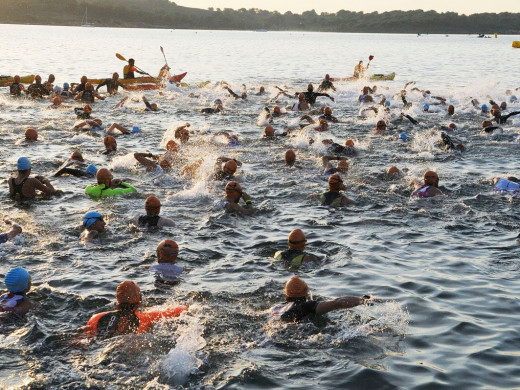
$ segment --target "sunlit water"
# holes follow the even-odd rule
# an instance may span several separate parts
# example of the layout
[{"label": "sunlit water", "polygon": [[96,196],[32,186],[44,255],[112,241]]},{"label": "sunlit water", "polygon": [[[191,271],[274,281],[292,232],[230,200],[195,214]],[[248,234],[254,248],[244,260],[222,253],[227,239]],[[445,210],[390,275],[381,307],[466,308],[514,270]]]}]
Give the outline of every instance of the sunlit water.
[{"label": "sunlit water", "polygon": [[[11,26],[1,25],[0,74],[56,74],[58,83],[78,81],[81,76],[106,77],[123,66],[114,53],[136,58],[138,66],[154,75],[164,61],[158,46],[162,45],[175,74],[188,70],[187,82],[213,81],[207,88],[169,89],[163,97],[148,91],[145,96],[165,110],[159,113],[142,113],[143,103],[132,102],[122,109],[110,110],[125,93],[94,105],[94,114],[105,122],[142,127],[140,134],[118,137],[118,155],[110,160],[101,153],[103,132],[77,134],[71,130],[76,119],[70,110],[45,110],[50,103],[11,99],[0,94],[0,166],[2,215],[23,224],[24,234],[1,247],[1,277],[13,266],[25,266],[33,275],[35,309],[21,322],[2,318],[0,340],[0,388],[168,388],[172,387],[409,389],[442,388],[520,388],[519,282],[518,199],[493,193],[490,181],[496,175],[518,175],[518,116],[511,119],[501,135],[485,136],[478,133],[483,116],[472,107],[470,99],[508,101],[505,90],[520,87],[518,51],[510,47],[514,36],[480,40],[474,36],[438,36],[236,32]],[[429,114],[420,110],[425,101],[419,93],[408,93],[413,106],[405,112],[421,121],[421,126],[401,125],[390,134],[405,132],[412,138],[405,144],[370,133],[378,117],[360,117],[357,98],[364,83],[337,83],[336,102],[318,98],[318,105],[330,105],[341,122],[322,135],[307,130],[316,140],[331,137],[341,144],[353,137],[358,150],[346,179],[349,195],[357,205],[337,210],[322,207],[309,195],[323,193],[328,185],[321,173],[322,147],[308,145],[303,134],[269,143],[260,139],[264,128],[258,114],[276,93],[275,85],[287,85],[291,91],[305,90],[307,82],[319,83],[326,72],[335,77],[349,76],[356,62],[373,54],[372,73],[397,72],[396,81],[379,83],[380,90],[391,102],[392,114],[403,111],[401,100],[394,97],[408,80],[445,98],[457,108],[455,118],[446,117],[444,106],[434,106]],[[391,301],[378,306],[333,312],[319,321],[300,324],[282,324],[269,318],[269,307],[283,300],[283,284],[293,273],[271,262],[274,251],[285,248],[288,233],[297,226],[307,233],[309,251],[323,259],[317,267],[297,272],[307,281],[316,299],[370,293]],[[87,161],[110,168],[138,188],[139,193],[95,202],[84,195],[84,187],[93,180],[65,177],[52,180],[55,187],[65,191],[64,197],[19,205],[7,199],[7,180],[21,154],[33,160],[33,172],[49,176],[78,147]],[[92,313],[112,309],[116,284],[125,279],[137,280],[143,290],[145,308],[190,304],[190,313],[177,320],[160,323],[151,334],[119,337],[83,348],[70,346],[77,329],[85,324]],[[222,197],[224,184],[206,180],[218,155],[234,157],[244,162],[237,177],[259,210],[254,217],[227,216],[213,206]],[[180,152],[182,160],[171,175],[151,175],[135,165],[132,155],[135,151],[161,152],[176,125],[191,122],[192,139]],[[179,285],[170,288],[156,285],[146,266],[153,263],[156,244],[164,238],[174,238],[180,246],[179,264],[191,268]],[[130,218],[143,212],[144,198],[155,193],[163,202],[162,214],[175,219],[176,227],[150,232],[129,225]],[[108,231],[100,245],[83,246],[78,242],[83,214],[96,209],[108,217]],[[438,171],[444,198],[410,202],[411,182],[429,168]],[[433,128],[454,122],[459,126],[454,135],[468,148],[462,157],[435,147],[440,132]],[[214,82],[225,79],[239,93],[244,82],[250,96],[248,101],[235,101]],[[240,135],[240,145],[232,148],[212,139],[211,133],[224,129]],[[179,177],[180,166],[203,156],[202,169],[194,180]],[[205,116],[198,111],[218,98],[223,99],[226,115]],[[281,163],[285,149],[294,147],[301,170],[288,170]],[[405,176],[392,182],[382,181],[380,173],[391,164],[405,170]],[[38,128],[39,142],[25,147],[18,142],[27,126]],[[291,113],[273,124],[278,133],[296,122],[299,115]],[[253,96],[260,85],[266,86],[268,96]],[[278,104],[285,106],[295,102],[285,99]]]}]

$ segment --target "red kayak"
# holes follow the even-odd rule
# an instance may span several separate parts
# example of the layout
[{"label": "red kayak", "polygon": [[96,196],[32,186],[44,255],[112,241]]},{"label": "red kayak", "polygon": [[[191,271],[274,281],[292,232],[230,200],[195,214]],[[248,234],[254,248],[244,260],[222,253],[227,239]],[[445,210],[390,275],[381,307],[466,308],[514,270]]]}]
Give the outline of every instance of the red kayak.
[{"label": "red kayak", "polygon": [[171,82],[169,83],[177,83],[181,81],[187,74],[187,72],[184,72],[184,73],[170,77],[169,81]]}]

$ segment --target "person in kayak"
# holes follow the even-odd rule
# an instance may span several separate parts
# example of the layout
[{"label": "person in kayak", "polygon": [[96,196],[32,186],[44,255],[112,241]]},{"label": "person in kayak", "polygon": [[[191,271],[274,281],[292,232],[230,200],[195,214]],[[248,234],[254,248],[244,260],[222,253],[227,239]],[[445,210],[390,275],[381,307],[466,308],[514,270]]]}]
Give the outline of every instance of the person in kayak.
[{"label": "person in kayak", "polygon": [[6,243],[7,241],[11,240],[19,234],[23,232],[21,226],[15,223],[8,219],[4,219],[4,223],[11,226],[11,229],[8,231],[0,234],[0,244]]},{"label": "person in kayak", "polygon": [[306,92],[297,92],[296,91],[295,96],[299,97],[300,94],[303,94],[305,98],[309,105],[314,105],[316,101],[317,97],[323,96],[327,97],[334,102],[334,98],[329,95],[329,94],[317,92],[314,92],[314,88],[312,84],[308,84]]},{"label": "person in kayak", "polygon": [[32,279],[29,273],[24,268],[18,267],[10,270],[6,275],[4,281],[8,291],[0,296],[0,312],[12,313],[21,316],[25,315],[33,306],[32,301],[26,296],[31,288]]},{"label": "person in kayak", "polygon": [[317,257],[304,251],[307,241],[305,235],[301,229],[293,229],[288,236],[288,249],[283,251],[279,251],[274,254],[274,258],[279,261],[282,261],[285,267],[293,269],[298,269],[304,264],[311,263],[315,263],[318,261]]},{"label": "person in kayak", "polygon": [[412,198],[424,198],[437,196],[443,194],[438,187],[439,183],[439,177],[437,173],[433,171],[426,171],[423,176],[424,184],[419,184],[415,179],[413,183],[415,188],[411,195]]},{"label": "person in kayak", "polygon": [[97,86],[95,90],[98,91],[101,87],[106,86],[107,92],[108,94],[112,95],[117,93],[120,86],[123,90],[125,87],[119,80],[119,74],[115,71],[112,76],[112,78],[108,78],[104,80],[99,84]]},{"label": "person in kayak", "polygon": [[286,322],[299,322],[316,314],[320,315],[339,309],[347,309],[362,305],[372,305],[375,303],[381,303],[382,301],[368,295],[364,295],[360,297],[354,296],[346,296],[324,301],[308,300],[309,289],[307,283],[297,276],[293,276],[286,282],[285,289],[285,302],[272,308],[271,315]]},{"label": "person in kayak", "polygon": [[321,195],[320,201],[323,206],[327,206],[336,207],[350,205],[355,203],[340,192],[346,188],[339,174],[335,173],[330,176],[328,180],[328,184],[329,190]]},{"label": "person in kayak", "polygon": [[17,167],[18,173],[16,177],[13,177],[8,180],[10,197],[18,201],[26,200],[35,198],[37,190],[49,195],[56,195],[57,191],[47,179],[42,176],[37,176],[33,178],[29,177],[32,170],[32,166],[28,158],[24,157],[20,157],[17,162]]},{"label": "person in kayak", "polygon": [[124,70],[123,68],[124,79],[135,79],[135,75],[134,72],[136,72],[140,74],[147,74],[135,67],[135,60],[131,57],[128,61],[128,65],[125,65]]},{"label": "person in kayak", "polygon": [[144,333],[149,330],[154,324],[162,320],[180,316],[182,312],[189,309],[185,306],[179,306],[158,311],[144,312],[138,312],[142,299],[141,291],[138,285],[132,281],[124,281],[117,286],[116,293],[116,298],[117,302],[115,311],[104,312],[93,315],[86,325],[83,330],[83,336],[92,337],[96,337],[104,339],[127,334],[137,334]]},{"label": "person in kayak", "polygon": [[135,217],[130,221],[137,226],[147,228],[152,228],[171,227],[175,226],[174,221],[169,218],[159,216],[161,208],[161,202],[155,195],[151,195],[146,198],[145,203],[145,210],[146,214]]},{"label": "person in kayak", "polygon": [[[254,214],[255,210],[252,204],[251,197],[246,193],[242,189],[239,183],[235,181],[231,181],[226,184],[225,190],[225,196],[222,200],[218,202],[218,207],[223,209],[227,212],[237,212],[244,215],[250,215]],[[241,198],[245,201],[245,206],[241,206],[239,202]]]},{"label": "person in kayak", "polygon": [[100,238],[100,234],[104,232],[106,224],[103,218],[102,214],[95,211],[90,212],[86,213],[83,219],[83,225],[85,229],[82,233],[80,237],[80,241],[87,242],[92,242],[97,240]]},{"label": "person in kayak", "polygon": [[21,96],[21,92],[26,90],[23,84],[21,84],[21,79],[19,75],[16,75],[15,74],[13,83],[10,86],[10,95],[13,96]]},{"label": "person in kayak", "polygon": [[330,78],[329,74],[326,74],[324,79],[319,86],[318,89],[319,92],[326,91],[327,91],[330,89],[332,89],[335,93],[336,89],[330,79]]},{"label": "person in kayak", "polygon": [[368,69],[370,65],[370,63],[365,67],[363,66],[364,62],[363,61],[359,61],[359,63],[355,66],[353,74],[353,77],[358,79],[361,78],[365,77],[365,73]]}]

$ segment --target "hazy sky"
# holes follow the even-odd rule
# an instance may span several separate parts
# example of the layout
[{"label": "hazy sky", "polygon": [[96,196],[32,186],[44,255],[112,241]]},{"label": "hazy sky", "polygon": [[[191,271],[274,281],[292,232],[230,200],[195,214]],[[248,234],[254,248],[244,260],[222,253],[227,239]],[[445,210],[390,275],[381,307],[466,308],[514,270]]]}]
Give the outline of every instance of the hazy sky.
[{"label": "hazy sky", "polygon": [[487,12],[509,12],[516,13],[520,12],[520,0],[503,0],[498,2],[479,0],[436,0],[432,1],[418,0],[356,0],[352,1],[326,0],[319,2],[308,0],[173,0],[176,4],[188,7],[208,9],[207,7],[241,9],[258,8],[271,11],[277,10],[282,13],[289,11],[296,13],[314,9],[317,13],[326,12],[334,13],[342,9],[353,11],[371,12],[376,11],[381,12],[395,10],[412,10],[419,9],[443,12],[449,11],[468,14]]}]

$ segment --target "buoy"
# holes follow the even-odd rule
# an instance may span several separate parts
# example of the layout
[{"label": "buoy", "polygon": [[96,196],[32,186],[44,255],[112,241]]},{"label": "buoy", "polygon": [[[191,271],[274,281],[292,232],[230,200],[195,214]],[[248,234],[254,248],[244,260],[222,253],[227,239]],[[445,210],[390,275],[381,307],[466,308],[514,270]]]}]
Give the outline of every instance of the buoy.
[{"label": "buoy", "polygon": [[498,36],[498,34],[496,33],[494,35],[496,39]]},{"label": "buoy", "polygon": [[512,47],[515,48],[520,48],[520,41],[513,41],[512,43]]}]

